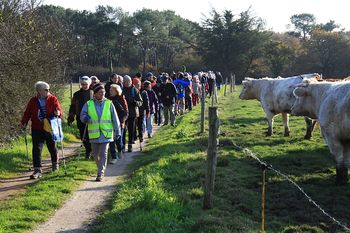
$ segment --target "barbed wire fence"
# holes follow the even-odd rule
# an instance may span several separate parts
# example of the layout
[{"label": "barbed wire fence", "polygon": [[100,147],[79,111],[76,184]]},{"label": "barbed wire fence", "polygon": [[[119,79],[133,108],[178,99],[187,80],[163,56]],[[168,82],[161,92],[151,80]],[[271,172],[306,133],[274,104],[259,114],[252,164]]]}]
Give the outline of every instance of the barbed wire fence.
[{"label": "barbed wire fence", "polygon": [[326,211],[309,196],[300,186],[287,175],[276,169],[270,164],[269,164],[265,161],[262,160],[248,148],[244,148],[233,142],[234,147],[235,147],[240,150],[245,154],[256,160],[263,168],[265,170],[267,169],[272,171],[285,179],[298,189],[307,199],[310,203],[311,203],[327,217],[333,222],[345,230],[345,231],[350,232],[350,228],[345,224],[339,221],[332,216]]}]

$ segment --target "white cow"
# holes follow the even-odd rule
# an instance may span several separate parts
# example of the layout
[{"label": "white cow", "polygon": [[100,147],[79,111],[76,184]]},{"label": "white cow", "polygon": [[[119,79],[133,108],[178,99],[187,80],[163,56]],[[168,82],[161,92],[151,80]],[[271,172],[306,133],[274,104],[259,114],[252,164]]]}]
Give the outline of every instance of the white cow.
[{"label": "white cow", "polygon": [[291,114],[307,116],[318,120],[323,137],[336,163],[336,184],[344,184],[347,182],[348,170],[350,163],[350,82],[322,82],[320,83],[307,81],[293,91],[296,98],[296,100],[292,108]]},{"label": "white cow", "polygon": [[[318,74],[305,74],[303,75],[284,78],[279,77],[275,79],[269,78],[255,79],[247,78],[242,82],[243,86],[243,89],[239,97],[244,100],[251,99],[256,99],[260,102],[263,109],[266,115],[268,122],[268,127],[267,136],[271,136],[273,132],[273,121],[274,116],[280,113],[282,114],[283,121],[285,129],[284,130],[284,135],[288,137],[290,132],[289,123],[289,115],[291,108],[295,101],[295,98],[293,94],[293,91],[297,85],[308,79],[312,79],[316,80],[320,78]],[[311,119],[305,118],[307,129],[304,139],[310,139],[312,134],[313,129],[315,124]]]}]

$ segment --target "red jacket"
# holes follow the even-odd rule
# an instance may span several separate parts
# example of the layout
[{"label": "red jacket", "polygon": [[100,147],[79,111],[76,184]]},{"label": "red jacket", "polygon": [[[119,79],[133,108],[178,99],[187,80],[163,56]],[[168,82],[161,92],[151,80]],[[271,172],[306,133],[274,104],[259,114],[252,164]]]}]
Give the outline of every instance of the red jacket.
[{"label": "red jacket", "polygon": [[[43,123],[39,118],[38,97],[39,96],[36,96],[31,98],[27,105],[26,109],[22,117],[21,124],[27,124],[30,119],[32,122],[32,129],[39,130],[43,130]],[[62,110],[57,98],[53,95],[49,94],[46,101],[46,118],[54,117],[55,116],[54,112],[56,108],[60,113],[59,117],[62,117]]]}]

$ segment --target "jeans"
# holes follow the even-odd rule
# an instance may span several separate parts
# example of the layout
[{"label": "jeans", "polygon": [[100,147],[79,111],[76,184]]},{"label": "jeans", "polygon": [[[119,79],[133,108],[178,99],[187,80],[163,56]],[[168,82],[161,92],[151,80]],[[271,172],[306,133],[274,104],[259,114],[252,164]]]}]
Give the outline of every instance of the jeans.
[{"label": "jeans", "polygon": [[[116,147],[117,145],[117,151],[120,152],[121,152],[124,147],[123,138],[123,136],[119,137],[116,141],[110,142],[110,144],[109,145],[111,157],[112,159],[116,159],[117,158]],[[121,135],[124,135],[125,129],[126,128],[122,128],[120,129],[121,131]]]},{"label": "jeans", "polygon": [[153,124],[152,126],[154,114],[150,114],[149,118],[147,119],[146,120],[147,131],[148,135],[152,135],[153,129]]}]

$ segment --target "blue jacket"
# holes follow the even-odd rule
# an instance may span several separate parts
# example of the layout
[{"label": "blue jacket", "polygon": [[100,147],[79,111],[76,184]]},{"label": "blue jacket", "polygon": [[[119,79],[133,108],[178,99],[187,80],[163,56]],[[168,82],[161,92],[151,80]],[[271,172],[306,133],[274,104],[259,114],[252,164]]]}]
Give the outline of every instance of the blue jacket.
[{"label": "blue jacket", "polygon": [[[121,137],[120,124],[116,110],[113,104],[111,104],[110,111],[111,109],[112,121],[113,125],[115,134],[114,137]],[[80,114],[80,120],[84,123],[89,123],[90,119],[90,117],[88,114],[88,110],[87,103],[85,103]],[[102,114],[105,98],[101,101],[94,99],[93,99],[98,117],[100,118]],[[95,139],[90,139],[90,143],[106,143],[114,141],[114,138],[105,138],[103,134],[104,133],[101,133],[99,138]]]},{"label": "blue jacket", "polygon": [[190,81],[187,79],[183,79],[185,80],[178,78],[177,79],[173,81],[173,83],[176,87],[177,91],[177,97],[178,99],[186,97],[185,96],[185,86],[186,88],[189,84],[190,86]]}]

